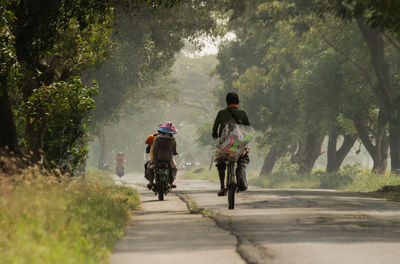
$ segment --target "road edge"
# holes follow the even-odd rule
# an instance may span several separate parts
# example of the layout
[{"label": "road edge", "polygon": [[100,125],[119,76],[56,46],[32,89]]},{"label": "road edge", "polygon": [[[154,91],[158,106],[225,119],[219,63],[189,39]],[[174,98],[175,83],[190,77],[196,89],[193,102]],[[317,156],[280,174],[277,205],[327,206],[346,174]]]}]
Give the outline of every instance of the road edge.
[{"label": "road edge", "polygon": [[273,259],[272,255],[268,253],[266,248],[259,246],[254,242],[250,240],[244,235],[240,233],[235,229],[233,225],[233,221],[231,217],[224,215],[215,213],[207,210],[203,208],[198,208],[195,202],[188,197],[187,195],[176,192],[175,194],[187,205],[188,209],[191,214],[201,214],[205,217],[212,219],[218,227],[223,229],[228,232],[236,238],[236,251],[238,255],[242,258],[245,263],[250,264],[258,264],[262,263],[267,259]]}]

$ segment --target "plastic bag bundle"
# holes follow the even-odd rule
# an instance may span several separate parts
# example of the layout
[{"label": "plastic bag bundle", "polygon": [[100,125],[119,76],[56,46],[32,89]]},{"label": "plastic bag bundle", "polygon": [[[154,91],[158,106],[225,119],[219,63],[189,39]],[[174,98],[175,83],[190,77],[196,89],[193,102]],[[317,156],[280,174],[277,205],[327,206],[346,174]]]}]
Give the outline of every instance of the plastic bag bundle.
[{"label": "plastic bag bundle", "polygon": [[227,124],[223,130],[219,143],[217,144],[216,155],[216,160],[225,159],[237,160],[244,151],[251,140],[253,136],[253,130],[250,126],[234,124]]}]

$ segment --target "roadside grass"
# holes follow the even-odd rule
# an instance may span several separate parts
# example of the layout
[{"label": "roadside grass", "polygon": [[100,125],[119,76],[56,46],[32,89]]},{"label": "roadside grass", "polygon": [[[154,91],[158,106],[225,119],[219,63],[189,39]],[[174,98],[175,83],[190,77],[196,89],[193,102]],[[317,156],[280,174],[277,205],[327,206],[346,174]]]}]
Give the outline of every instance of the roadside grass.
[{"label": "roadside grass", "polygon": [[384,174],[377,174],[366,171],[362,171],[355,176],[352,183],[346,186],[346,190],[351,191],[362,192],[366,193],[370,196],[374,197],[388,199],[386,200],[400,201],[400,175],[392,174],[388,172]]},{"label": "roadside grass", "polygon": [[257,186],[264,188],[289,189],[314,189],[320,187],[320,180],[319,175],[313,174],[306,174],[300,175],[293,172],[287,171],[278,171],[274,172],[267,176],[260,176],[262,177],[256,176],[250,177],[249,184]]},{"label": "roadside grass", "polygon": [[114,185],[114,181],[111,177],[110,175],[112,172],[110,171],[97,169],[97,168],[90,167],[86,169],[85,173],[86,181],[90,183],[91,184],[99,184],[105,186],[110,186]]},{"label": "roadside grass", "polygon": [[130,188],[115,185],[107,172],[93,169],[89,169],[87,173],[87,184],[77,180],[69,180],[51,175],[43,176],[43,172],[36,168],[25,172],[21,175],[8,179],[3,179],[0,183],[0,257],[1,263],[108,263],[109,255],[119,237],[123,234],[123,229],[129,218],[131,210],[135,210],[139,203],[138,193]]},{"label": "roadside grass", "polygon": [[[191,169],[187,171],[183,174],[183,178],[186,180],[206,180],[219,183],[219,180],[218,171],[214,166],[210,171],[209,168],[204,166],[199,166],[201,167],[196,167]],[[252,179],[257,179],[259,174],[255,171],[249,170],[247,171],[246,171],[249,184]]]},{"label": "roadside grass", "polygon": [[400,185],[400,175],[390,174],[391,173],[379,174],[371,173],[367,171],[362,171],[354,176],[352,183],[346,186],[346,190],[352,191],[365,192],[371,192],[376,191],[380,189],[385,186],[396,185]]},{"label": "roadside grass", "polygon": [[210,169],[212,170],[207,169],[209,168],[204,166],[200,167],[196,167],[191,169],[187,171],[183,174],[183,178],[186,180],[207,180],[213,182],[219,182],[219,180],[218,171],[214,168]]},{"label": "roadside grass", "polygon": [[[385,186],[400,186],[400,175],[387,173],[383,174],[377,174],[373,173],[369,170],[359,169],[357,164],[349,164],[344,166],[338,173],[326,173],[322,170],[314,170],[310,173],[306,174],[299,174],[290,169],[280,169],[267,176],[263,176],[259,177],[257,171],[247,171],[248,184],[264,188],[283,189],[329,189],[344,190],[358,192],[362,192],[374,197],[384,198],[390,200],[400,201],[400,187],[396,188],[385,188]],[[214,168],[211,170],[205,167],[197,167],[184,173],[183,178],[187,180],[208,180],[214,182],[219,182],[218,171]]]}]

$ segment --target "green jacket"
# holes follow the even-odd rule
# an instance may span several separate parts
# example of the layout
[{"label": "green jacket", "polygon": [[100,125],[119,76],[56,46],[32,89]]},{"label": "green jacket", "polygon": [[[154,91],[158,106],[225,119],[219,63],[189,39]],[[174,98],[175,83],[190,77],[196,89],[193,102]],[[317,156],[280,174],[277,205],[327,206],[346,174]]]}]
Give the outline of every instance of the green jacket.
[{"label": "green jacket", "polygon": [[[235,120],[230,112],[226,108],[219,111],[214,122],[212,133],[213,138],[221,137],[222,131],[227,123],[231,122],[236,123]],[[230,108],[238,120],[240,124],[246,125],[250,125],[246,112],[239,107],[237,108]]]}]

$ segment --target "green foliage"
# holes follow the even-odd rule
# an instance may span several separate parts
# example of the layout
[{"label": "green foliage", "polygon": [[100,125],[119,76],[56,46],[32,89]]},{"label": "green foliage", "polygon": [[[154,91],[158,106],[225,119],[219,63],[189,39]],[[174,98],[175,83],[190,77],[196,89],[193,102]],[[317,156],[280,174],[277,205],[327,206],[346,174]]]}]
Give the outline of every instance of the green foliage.
[{"label": "green foliage", "polygon": [[18,81],[20,77],[20,66],[17,59],[15,47],[15,39],[13,35],[12,28],[12,24],[15,19],[14,15],[11,11],[4,8],[6,4],[2,4],[0,7],[0,84],[2,89],[0,89],[0,97],[4,97],[6,92],[13,100],[18,89],[17,88]]},{"label": "green foliage", "polygon": [[110,186],[114,185],[114,181],[110,176],[110,174],[111,172],[104,170],[97,169],[93,167],[87,167],[85,173],[85,180],[91,184],[97,184],[105,186]]},{"label": "green foliage", "polygon": [[3,80],[13,76],[10,72],[12,69],[16,69],[18,65],[15,63],[17,62],[15,53],[13,36],[12,35],[12,29],[11,25],[13,20],[15,19],[13,13],[10,11],[5,10],[1,5],[0,7],[0,51],[1,49],[0,58],[0,75]]},{"label": "green foliage", "polygon": [[250,184],[268,188],[313,188],[338,189],[352,191],[372,192],[388,185],[400,185],[400,177],[397,175],[388,173],[382,174],[375,174],[359,168],[359,164],[355,163],[343,166],[338,173],[327,173],[322,170],[315,170],[309,174],[299,174],[292,170],[278,170],[270,175],[263,177],[258,177],[250,179]]},{"label": "green foliage", "polygon": [[343,189],[348,185],[352,183],[354,178],[355,178],[360,171],[358,167],[359,167],[359,164],[348,164],[342,167],[338,173],[321,173],[320,182],[321,180],[320,186],[321,188],[332,189]]},{"label": "green foliage", "polygon": [[[118,36],[111,40],[112,27],[115,26],[114,15],[124,9],[124,17],[130,17],[125,12],[143,14],[143,9],[156,20],[163,11],[157,14],[156,9],[168,9],[178,4],[180,0],[164,0],[160,1],[138,0],[133,1],[85,0],[61,1],[33,0],[31,1],[2,1],[0,6],[1,18],[0,24],[1,72],[1,87],[9,91],[16,120],[18,141],[33,152],[32,158],[39,161],[42,152],[46,167],[60,167],[63,171],[71,171],[84,161],[87,151],[86,143],[88,138],[86,131],[90,117],[89,113],[94,109],[92,98],[95,94],[93,89],[86,89],[74,79],[78,75],[87,85],[92,81],[91,72],[103,64],[110,55]],[[124,25],[139,30],[144,38],[139,39],[139,34],[134,34],[133,39],[138,39],[134,58],[128,57],[139,70],[139,81],[153,80],[167,63],[162,56],[173,57],[173,51],[162,52],[158,40],[162,34],[156,34],[153,23],[147,24],[149,20],[142,16],[136,19],[142,26]],[[16,64],[23,78],[17,79]],[[150,39],[156,39],[155,44],[144,45]],[[11,107],[7,105],[7,111],[11,114]],[[129,98],[123,92],[121,98]],[[125,42],[120,42],[125,45],[125,49],[129,49]],[[149,63],[148,57],[155,59]],[[145,60],[136,60],[137,56]],[[87,69],[86,75],[81,73]],[[10,101],[7,96],[4,101]],[[152,36],[151,31],[158,37]],[[55,106],[59,102],[59,109]],[[179,33],[185,34],[186,30]]]},{"label": "green foliage", "polygon": [[299,166],[297,164],[293,164],[289,158],[283,156],[278,162],[276,170],[272,173],[266,176],[252,177],[250,179],[249,184],[259,186],[265,188],[318,188],[320,183],[319,178],[320,174],[310,173],[304,173],[302,174],[298,173]]},{"label": "green foliage", "polygon": [[163,85],[157,84],[169,73],[178,53],[186,44],[188,40],[192,40],[205,33],[214,34],[217,26],[214,16],[211,11],[214,1],[180,1],[178,7],[171,9],[157,9],[156,13],[152,7],[144,6],[126,10],[117,5],[115,9],[115,18],[114,39],[116,43],[116,48],[113,52],[112,57],[97,71],[90,73],[90,77],[97,80],[99,84],[99,94],[96,98],[96,108],[93,118],[92,131],[96,132],[111,121],[115,121],[120,117],[120,113],[131,113],[141,110],[140,99],[148,99],[152,95],[152,99],[163,99],[167,98]]},{"label": "green foliage", "polygon": [[398,22],[400,18],[400,5],[398,1],[392,0],[387,1],[373,0],[363,0],[359,1],[349,0],[336,0],[336,7],[337,13],[341,16],[345,18],[353,17],[354,15],[358,17],[365,17],[370,25],[374,28],[378,28],[381,30],[389,32],[395,35],[400,40],[400,26]]},{"label": "green foliage", "polygon": [[290,159],[284,157],[280,159],[277,165],[277,171],[281,172],[296,173],[298,170],[298,164],[293,164]]},{"label": "green foliage", "polygon": [[204,146],[208,146],[215,147],[215,145],[213,141],[211,140],[211,136],[212,126],[213,126],[212,122],[208,122],[204,123],[197,129],[196,134],[196,140],[199,145]]},{"label": "green foliage", "polygon": [[25,107],[25,112],[29,114],[31,124],[37,125],[36,129],[46,123],[46,131],[44,135],[44,141],[43,150],[45,154],[45,164],[49,167],[56,167],[70,172],[85,160],[88,151],[87,144],[88,139],[87,130],[87,125],[90,120],[90,113],[94,108],[94,102],[93,97],[97,91],[97,85],[93,82],[93,86],[88,88],[82,85],[80,78],[76,77],[70,82],[61,82],[55,83],[49,86],[44,86],[40,89],[35,90],[33,94],[29,99]]},{"label": "green foliage", "polygon": [[254,177],[249,180],[249,184],[265,188],[291,189],[315,189],[319,188],[320,184],[319,178],[315,175],[309,174],[302,176],[296,173],[286,172],[275,172],[265,177]]},{"label": "green foliage", "polygon": [[[252,125],[263,134],[257,141],[261,149],[285,149],[280,155],[288,155],[303,168],[311,155],[319,155],[320,151],[314,151],[309,142],[317,133],[323,134],[330,132],[354,136],[358,133],[366,135],[362,139],[372,157],[381,150],[374,149],[374,140],[377,148],[384,144],[386,126],[379,122],[377,113],[383,115],[396,107],[382,109],[382,105],[393,99],[381,99],[383,92],[377,92],[377,81],[383,78],[376,75],[374,69],[380,68],[371,62],[369,49],[357,23],[353,18],[366,16],[367,21],[372,24],[375,19],[383,14],[381,10],[386,9],[387,21],[397,16],[390,14],[389,7],[396,9],[399,5],[392,3],[379,3],[375,1],[262,1],[247,1],[230,7],[234,10],[227,27],[236,34],[237,38],[224,44],[218,54],[219,64],[216,68],[216,72],[225,83],[215,91],[216,99],[220,105],[224,104],[223,95],[230,91],[239,91],[243,107],[248,111]],[[385,47],[385,57],[395,60],[389,64],[393,68],[387,76],[395,77],[399,46],[387,33],[385,38],[393,47]],[[336,17],[336,12],[342,3],[346,3],[342,7],[348,10],[351,19],[343,20]],[[394,46],[397,51],[395,56],[391,51]]]},{"label": "green foliage", "polygon": [[[120,121],[105,128],[107,151],[107,162],[112,168],[117,153],[121,151],[126,155],[128,170],[142,171],[144,161],[145,141],[148,135],[156,132],[158,125],[168,120],[173,122],[179,131],[176,137],[179,156],[175,157],[178,164],[188,161],[192,162],[196,161],[209,164],[210,156],[209,149],[196,144],[196,134],[198,127],[214,118],[216,114],[211,96],[211,90],[219,81],[215,78],[210,78],[209,74],[211,70],[217,63],[214,55],[193,58],[185,57],[178,57],[170,75],[164,80],[156,82],[157,87],[149,87],[135,94],[141,97],[131,103],[139,106],[124,110],[120,115]],[[90,161],[91,166],[97,166],[99,154],[97,139],[91,146]],[[203,139],[206,144],[212,143],[211,130],[204,129]],[[165,87],[170,84],[174,87]],[[161,101],[160,94],[164,96]]]},{"label": "green foliage", "polygon": [[378,190],[385,186],[396,186],[400,185],[400,179],[399,175],[391,174],[387,172],[383,174],[377,174],[364,170],[362,170],[355,176],[351,184],[346,186],[346,190],[350,191],[365,192],[370,192]]},{"label": "green foliage", "polygon": [[71,20],[75,19],[79,25],[79,29],[84,29],[96,21],[100,17],[106,17],[109,12],[111,7],[108,1],[86,0],[83,1],[79,0],[69,1],[33,0],[26,4],[25,1],[10,1],[8,9],[14,12],[16,18],[14,29],[14,33],[16,40],[16,46],[18,58],[21,62],[25,63],[29,70],[33,70],[38,67],[39,61],[45,52],[51,50],[56,43],[60,41],[60,31],[68,27]]},{"label": "green foliage", "polygon": [[123,229],[129,217],[130,210],[136,209],[139,202],[137,193],[130,188],[112,185],[103,185],[98,182],[92,184],[92,180],[99,172],[91,171],[88,184],[77,182],[64,182],[54,181],[52,176],[42,177],[39,171],[26,171],[21,181],[16,184],[1,182],[1,188],[6,191],[0,193],[0,259],[5,263],[108,263],[110,252],[118,238],[122,235]]}]

